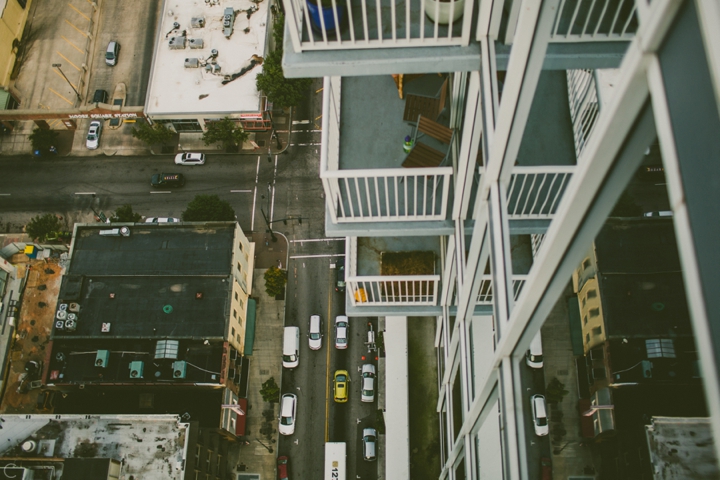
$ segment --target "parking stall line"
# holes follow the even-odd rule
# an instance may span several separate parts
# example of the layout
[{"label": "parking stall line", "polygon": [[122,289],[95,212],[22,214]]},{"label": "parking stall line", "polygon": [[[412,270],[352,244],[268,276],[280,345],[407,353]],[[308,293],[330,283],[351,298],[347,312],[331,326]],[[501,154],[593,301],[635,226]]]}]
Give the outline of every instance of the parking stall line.
[{"label": "parking stall line", "polygon": [[61,38],[66,41],[69,45],[76,49],[79,53],[84,54],[84,52],[81,48],[77,46],[71,41],[67,38],[65,36],[61,35]]},{"label": "parking stall line", "polygon": [[75,7],[72,4],[68,3],[68,6],[80,15],[86,19],[86,20],[90,21],[92,20]]},{"label": "parking stall line", "polygon": [[88,38],[88,34],[79,29],[79,28],[69,21],[70,20],[65,19],[65,22],[71,26],[73,28],[79,33],[85,37]]},{"label": "parking stall line", "polygon": [[251,221],[251,230],[254,231],[254,225],[256,205],[257,195],[257,187],[259,175],[259,169],[261,156],[258,156],[257,161],[256,170],[255,185],[253,195],[253,203]]},{"label": "parking stall line", "polygon": [[48,88],[49,90],[67,102],[68,104],[73,105],[75,104],[58,92],[53,89],[49,87]]},{"label": "parking stall line", "polygon": [[150,191],[150,194],[170,194],[173,192],[167,191]]},{"label": "parking stall line", "polygon": [[60,52],[58,51],[56,51],[57,54],[69,63],[73,67],[78,71],[81,71],[81,69],[77,66],[70,60]]},{"label": "parking stall line", "polygon": [[[57,70],[53,69],[53,72],[61,78],[63,78],[63,80],[66,80],[62,76]],[[71,82],[67,82],[70,83],[73,87],[73,88],[77,89],[77,86]]]}]

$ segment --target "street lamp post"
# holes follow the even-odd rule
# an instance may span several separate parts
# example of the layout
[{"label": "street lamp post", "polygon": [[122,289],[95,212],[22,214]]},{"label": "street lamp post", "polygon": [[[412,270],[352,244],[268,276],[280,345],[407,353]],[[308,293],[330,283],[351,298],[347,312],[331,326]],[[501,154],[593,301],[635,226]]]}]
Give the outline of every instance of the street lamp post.
[{"label": "street lamp post", "polygon": [[267,226],[267,232],[271,233],[272,242],[277,242],[277,238],[272,230],[271,224],[282,221],[286,226],[288,221],[296,220],[302,226],[302,217],[296,217],[298,218],[291,217],[270,221],[269,220],[263,209],[260,210]]},{"label": "street lamp post", "polygon": [[78,101],[82,101],[80,94],[69,80],[61,69],[61,64],[57,63],[53,64],[52,63],[52,67],[57,68],[60,73],[62,76],[71,87],[75,94],[76,94]]}]

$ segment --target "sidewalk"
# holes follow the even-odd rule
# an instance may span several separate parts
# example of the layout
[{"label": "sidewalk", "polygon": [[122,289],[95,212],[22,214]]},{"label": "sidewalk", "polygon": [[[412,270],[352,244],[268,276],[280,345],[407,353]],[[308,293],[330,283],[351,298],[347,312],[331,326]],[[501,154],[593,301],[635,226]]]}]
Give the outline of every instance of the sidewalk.
[{"label": "sidewalk", "polygon": [[270,440],[259,433],[264,421],[263,411],[271,408],[270,404],[264,402],[260,393],[261,384],[273,376],[280,386],[281,380],[282,333],[284,325],[284,316],[285,302],[276,300],[265,293],[263,275],[267,269],[259,268],[254,270],[253,281],[253,297],[257,302],[256,325],[253,355],[246,357],[250,360],[248,386],[248,407],[246,423],[246,440],[250,444],[236,443],[230,445],[228,451],[228,472],[232,472],[233,479],[239,473],[255,474],[264,479],[274,479],[276,474],[277,443],[278,435],[277,428],[278,404],[272,405],[273,433]]},{"label": "sidewalk", "polygon": [[[290,139],[292,119],[292,109],[273,111],[273,122],[277,130],[277,139],[270,131],[248,132],[249,138],[236,153],[225,153],[219,144],[206,146],[202,140],[202,133],[182,133],[177,136],[177,143],[172,152],[164,155],[173,155],[177,153],[190,151],[216,155],[257,155],[278,154],[286,151]],[[90,120],[80,120],[77,128],[74,132],[62,129],[54,130],[59,133],[58,148],[60,156],[112,156],[117,155],[124,156],[161,155],[161,153],[153,151],[146,145],[132,136],[133,123],[125,123],[115,130],[104,128],[101,137],[99,150],[87,150],[85,141]],[[14,131],[0,136],[0,155],[16,156],[33,154],[28,137],[36,127],[33,121],[18,122]]]}]

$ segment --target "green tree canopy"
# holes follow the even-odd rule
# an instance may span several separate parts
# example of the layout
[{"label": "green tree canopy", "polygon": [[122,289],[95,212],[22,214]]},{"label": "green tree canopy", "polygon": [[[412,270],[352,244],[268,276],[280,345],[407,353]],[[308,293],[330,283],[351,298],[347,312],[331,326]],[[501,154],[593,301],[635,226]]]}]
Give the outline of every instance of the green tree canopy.
[{"label": "green tree canopy", "polygon": [[203,134],[203,142],[207,145],[218,142],[222,142],[224,149],[227,150],[240,145],[247,140],[249,136],[240,125],[228,117],[218,121],[206,122],[207,129]]},{"label": "green tree canopy", "polygon": [[133,127],[132,132],[132,136],[140,140],[149,146],[160,144],[164,145],[170,141],[175,137],[175,133],[166,127],[164,124],[158,123],[151,125],[146,122],[138,122],[137,127]]},{"label": "green tree canopy", "polygon": [[271,403],[277,403],[279,400],[280,389],[273,377],[272,377],[265,381],[262,385],[260,392],[262,397],[264,401]]},{"label": "green tree canopy", "polygon": [[59,231],[62,227],[61,222],[57,215],[50,213],[39,215],[32,218],[25,228],[26,233],[34,240],[37,240],[41,242],[45,241],[51,233]]},{"label": "green tree canopy", "polygon": [[189,203],[187,208],[182,214],[182,221],[235,221],[235,214],[234,210],[228,202],[222,200],[216,195],[196,195],[194,199]]},{"label": "green tree canopy", "polygon": [[136,223],[140,221],[142,217],[139,213],[134,212],[132,206],[128,204],[122,206],[117,208],[114,213],[110,218],[111,222],[119,222]]},{"label": "green tree canopy", "polygon": [[265,57],[263,65],[263,72],[256,77],[256,86],[258,90],[264,92],[270,101],[277,105],[284,107],[296,107],[302,100],[308,96],[308,90],[312,80],[308,78],[285,78],[281,63],[282,59],[282,50],[278,49],[271,52]]},{"label": "green tree canopy", "polygon": [[272,265],[264,274],[266,293],[269,295],[274,297],[283,293],[287,279],[287,272]]},{"label": "green tree canopy", "polygon": [[28,137],[31,143],[33,150],[47,151],[56,144],[58,133],[52,130],[36,128]]}]

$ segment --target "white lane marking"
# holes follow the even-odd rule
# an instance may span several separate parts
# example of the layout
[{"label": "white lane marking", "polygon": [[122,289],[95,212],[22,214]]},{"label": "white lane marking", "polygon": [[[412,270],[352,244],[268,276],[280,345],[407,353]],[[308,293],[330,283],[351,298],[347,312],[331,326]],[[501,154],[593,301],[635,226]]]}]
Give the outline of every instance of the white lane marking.
[{"label": "white lane marking", "polygon": [[345,241],[345,238],[318,238],[316,239],[308,239],[290,240],[291,243],[316,242],[320,242],[339,241]]},{"label": "white lane marking", "polygon": [[230,190],[231,193],[249,193],[253,191],[254,190]]},{"label": "white lane marking", "polygon": [[173,192],[167,191],[151,191],[150,194],[169,194]]},{"label": "white lane marking", "polygon": [[97,193],[95,192],[75,192],[75,195],[94,195]]},{"label": "white lane marking", "polygon": [[9,196],[12,194],[8,193],[0,193],[0,196]]},{"label": "white lane marking", "polygon": [[323,144],[320,142],[316,143],[309,143],[289,144],[289,146],[318,146]]},{"label": "white lane marking", "polygon": [[302,125],[309,124],[310,122],[310,120],[296,120],[291,123],[294,125]]},{"label": "white lane marking", "polygon": [[344,252],[339,254],[327,254],[307,255],[291,256],[288,258],[292,259],[313,258],[321,258],[336,257],[341,256],[345,256]]},{"label": "white lane marking", "polygon": [[255,211],[257,195],[257,186],[259,174],[260,156],[258,156],[256,170],[255,184],[253,196],[252,218],[251,221],[251,230],[254,231],[254,227]]},{"label": "white lane marking", "polygon": [[278,162],[278,157],[279,156],[275,155],[274,176],[273,175],[272,190],[272,198],[271,203],[270,218],[270,222],[274,221],[273,220],[274,209],[275,189],[276,178]]}]

